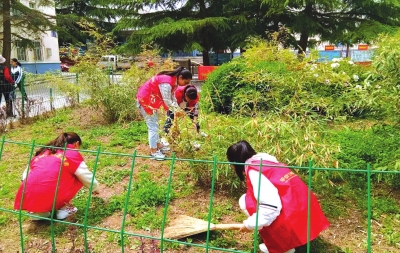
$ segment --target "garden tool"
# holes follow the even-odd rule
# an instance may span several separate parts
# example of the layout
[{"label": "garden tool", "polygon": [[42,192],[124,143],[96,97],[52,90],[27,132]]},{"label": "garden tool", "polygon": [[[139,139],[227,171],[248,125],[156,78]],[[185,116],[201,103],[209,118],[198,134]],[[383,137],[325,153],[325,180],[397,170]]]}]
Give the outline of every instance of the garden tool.
[{"label": "garden tool", "polygon": [[164,233],[164,238],[173,239],[178,239],[205,232],[208,231],[208,227],[210,231],[219,230],[239,230],[244,224],[215,224],[199,219],[191,217],[184,215],[179,215],[176,219],[172,221],[169,227],[165,228]]}]

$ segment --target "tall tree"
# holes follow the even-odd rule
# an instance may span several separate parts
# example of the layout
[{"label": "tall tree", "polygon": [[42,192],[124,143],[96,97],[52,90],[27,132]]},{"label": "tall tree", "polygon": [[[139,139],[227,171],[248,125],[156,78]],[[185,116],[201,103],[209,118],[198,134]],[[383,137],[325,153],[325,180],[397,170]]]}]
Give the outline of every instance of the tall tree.
[{"label": "tall tree", "polygon": [[98,29],[102,29],[106,33],[112,31],[116,24],[116,21],[119,17],[124,15],[126,8],[126,3],[125,5],[118,1],[114,0],[93,0],[89,1],[83,0],[55,0],[58,27],[59,39],[60,45],[67,44],[76,44],[78,43],[85,44],[87,39],[92,39],[87,33],[83,31],[79,23],[84,22],[90,22],[96,25]]},{"label": "tall tree", "polygon": [[377,37],[379,33],[387,31],[392,26],[398,26],[400,23],[400,5],[398,1],[353,0],[290,0],[286,1],[272,0],[263,0],[264,3],[271,7],[267,15],[275,15],[279,14],[286,18],[281,20],[292,32],[300,34],[300,39],[298,44],[299,52],[305,51],[308,45],[308,38],[315,35],[320,35],[322,40],[343,42],[347,44],[349,43],[368,42]]},{"label": "tall tree", "polygon": [[267,22],[264,13],[260,11],[261,5],[261,1],[219,0],[189,0],[184,2],[176,0],[168,1],[159,0],[155,1],[138,1],[131,3],[130,8],[131,12],[126,15],[122,18],[117,26],[116,30],[133,30],[128,43],[122,48],[128,50],[140,50],[140,44],[145,43],[157,43],[164,51],[190,50],[197,49],[203,52],[203,65],[209,65],[209,51],[212,50],[216,51],[227,48],[234,49],[243,45],[246,37],[257,34],[264,33]]},{"label": "tall tree", "polygon": [[49,30],[55,27],[55,17],[51,15],[45,14],[40,11],[40,7],[52,6],[53,2],[50,0],[41,0],[35,2],[37,8],[32,9],[22,4],[16,0],[2,0],[1,4],[0,15],[2,18],[2,38],[3,36],[2,54],[7,60],[6,64],[9,64],[11,55],[12,43],[19,41],[23,47],[31,47],[34,41],[41,33]]}]

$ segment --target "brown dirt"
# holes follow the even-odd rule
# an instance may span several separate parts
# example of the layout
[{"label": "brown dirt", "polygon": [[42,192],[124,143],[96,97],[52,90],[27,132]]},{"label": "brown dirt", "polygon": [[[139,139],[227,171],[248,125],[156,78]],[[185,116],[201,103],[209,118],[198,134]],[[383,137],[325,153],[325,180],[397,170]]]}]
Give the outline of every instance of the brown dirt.
[{"label": "brown dirt", "polygon": [[[349,249],[353,253],[362,253],[366,252],[367,231],[362,213],[349,209],[347,216],[331,220],[331,226],[321,234],[321,238],[327,243]],[[210,201],[210,190],[199,189],[187,197],[176,199],[170,202],[169,221],[182,214],[198,218],[208,214],[208,208]],[[51,241],[49,234],[50,227],[48,222],[41,222],[23,221],[22,229],[26,246],[26,252],[43,253],[51,252]],[[121,252],[121,247],[118,242],[119,234],[98,230],[88,229],[88,245],[92,252]],[[84,243],[82,230],[74,226],[69,226],[66,232],[56,238],[57,252],[79,253],[84,252]],[[0,233],[8,235],[0,240],[0,253],[20,252],[20,236],[17,215],[9,216],[10,223],[0,227]],[[126,238],[125,252],[146,253],[159,252],[159,241],[131,235]],[[98,115],[88,108],[77,108],[73,113],[75,121],[71,124],[77,124],[83,128],[91,128],[105,123]],[[213,207],[230,204],[232,208],[231,212],[238,214],[234,217],[223,215],[216,221],[222,223],[237,223],[241,216],[237,202],[224,193],[215,192],[213,203]],[[137,158],[135,167],[140,168],[147,164],[147,170],[159,177],[168,177],[170,169],[169,162],[163,162],[142,158]],[[378,232],[382,225],[374,221],[372,227],[374,243],[372,247],[372,252],[399,252],[399,248],[382,245],[388,245],[384,237]],[[111,196],[123,194],[129,182],[129,177],[124,177],[121,182],[110,187],[102,185],[98,197],[108,200]],[[96,227],[118,231],[121,229],[123,216],[122,212],[117,212],[101,221]],[[127,225],[124,230],[130,233],[151,236],[159,236],[161,231],[153,231],[137,230],[131,225]],[[204,248],[188,247],[181,245],[176,249],[164,250],[169,253],[186,252],[191,253],[204,252]],[[233,232],[238,243],[251,241],[253,235],[237,232]],[[136,147],[137,153],[141,155],[148,155],[148,148],[146,144],[142,144]],[[192,243],[204,244],[205,235],[192,237]],[[122,168],[130,168],[132,160],[128,158],[128,162]],[[129,221],[132,218],[128,215],[125,220]],[[134,150],[123,150],[128,153]],[[208,252],[218,252],[213,249]],[[103,141],[108,141],[105,136]],[[140,171],[135,170],[135,174]]]}]

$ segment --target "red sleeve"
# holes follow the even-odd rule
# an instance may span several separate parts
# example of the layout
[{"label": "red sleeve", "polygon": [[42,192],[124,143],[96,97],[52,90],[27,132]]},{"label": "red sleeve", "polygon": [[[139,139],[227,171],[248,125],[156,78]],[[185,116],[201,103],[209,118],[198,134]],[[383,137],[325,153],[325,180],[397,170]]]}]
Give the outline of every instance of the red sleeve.
[{"label": "red sleeve", "polygon": [[13,80],[9,71],[9,69],[10,68],[6,67],[4,69],[4,75],[7,82],[13,84],[14,82],[14,80]]}]

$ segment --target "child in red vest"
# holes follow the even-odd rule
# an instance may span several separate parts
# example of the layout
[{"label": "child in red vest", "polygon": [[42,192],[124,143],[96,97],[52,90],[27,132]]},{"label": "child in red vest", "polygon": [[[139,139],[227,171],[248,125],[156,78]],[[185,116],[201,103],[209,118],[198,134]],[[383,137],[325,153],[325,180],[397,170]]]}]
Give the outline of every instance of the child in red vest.
[{"label": "child in red vest", "polygon": [[[185,86],[180,86],[176,89],[175,93],[175,97],[180,108],[184,110],[191,119],[197,132],[201,131],[200,130],[200,126],[197,121],[198,115],[198,103],[200,96],[195,86],[193,85],[189,85]],[[167,113],[167,118],[166,122],[164,126],[164,130],[167,134],[173,123],[174,117],[174,113],[170,109]]]},{"label": "child in red vest", "polygon": [[174,95],[176,89],[180,86],[186,86],[191,82],[192,76],[191,72],[183,67],[179,67],[173,71],[162,71],[148,80],[142,85],[140,86],[136,97],[137,99],[137,105],[146,122],[148,129],[148,135],[150,150],[150,154],[153,159],[160,160],[165,159],[165,155],[161,152],[163,147],[160,140],[158,130],[159,127],[158,122],[158,115],[157,110],[162,107],[166,110],[173,110],[178,117],[184,113],[183,111],[179,111],[179,106]]},{"label": "child in red vest", "polygon": [[[22,176],[22,182],[15,198],[14,209],[19,210],[26,210],[35,215],[42,217],[50,217],[53,208],[55,196],[57,192],[57,195],[54,208],[54,212],[57,219],[64,219],[75,213],[78,210],[69,203],[83,186],[89,189],[91,188],[94,194],[98,194],[98,183],[89,170],[78,150],[82,143],[81,139],[75,132],[61,133],[56,139],[47,143],[45,147],[40,148],[32,159],[29,166],[24,172]],[[66,143],[67,150],[63,151]]]},{"label": "child in red vest", "polygon": [[310,232],[310,241],[316,238],[324,229],[328,228],[329,224],[314,194],[311,191],[310,220],[310,226],[308,229],[308,188],[298,176],[283,164],[278,162],[276,158],[266,153],[256,153],[249,143],[245,141],[241,141],[230,146],[227,151],[227,157],[230,162],[247,164],[246,165],[236,164],[232,164],[235,171],[238,176],[242,181],[246,180],[247,192],[240,198],[239,203],[242,210],[247,214],[248,218],[244,221],[241,231],[245,232],[258,229],[264,243],[260,244],[260,251],[267,253],[294,253],[296,247],[306,244],[308,231]]}]

